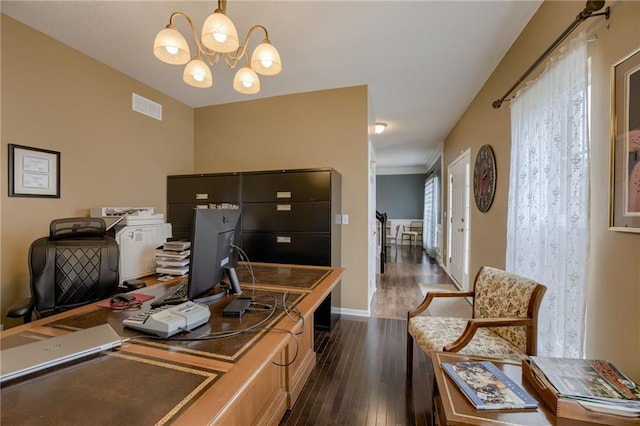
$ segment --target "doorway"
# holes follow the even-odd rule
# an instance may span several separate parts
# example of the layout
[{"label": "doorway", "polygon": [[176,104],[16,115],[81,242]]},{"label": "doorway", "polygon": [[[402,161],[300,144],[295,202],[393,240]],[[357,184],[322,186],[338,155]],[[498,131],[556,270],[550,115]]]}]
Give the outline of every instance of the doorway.
[{"label": "doorway", "polygon": [[375,158],[376,154],[372,142],[368,142],[369,171],[368,178],[369,182],[368,187],[368,198],[369,202],[368,209],[368,239],[368,265],[367,306],[370,306],[371,302],[376,289],[376,277],[380,260],[381,262],[378,244],[381,239],[377,229],[376,208],[376,167]]},{"label": "doorway", "polygon": [[469,261],[469,233],[470,225],[469,221],[470,213],[469,197],[470,193],[470,150],[469,148],[449,164],[447,169],[449,186],[447,214],[448,218],[448,253],[446,265],[447,271],[463,290],[469,289],[468,269]]}]

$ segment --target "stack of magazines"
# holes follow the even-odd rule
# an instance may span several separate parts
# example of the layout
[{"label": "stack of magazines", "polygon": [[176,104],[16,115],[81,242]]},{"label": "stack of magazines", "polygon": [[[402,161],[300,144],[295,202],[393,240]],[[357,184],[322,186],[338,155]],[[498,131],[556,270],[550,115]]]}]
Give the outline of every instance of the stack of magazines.
[{"label": "stack of magazines", "polygon": [[603,360],[592,360],[561,358],[552,358],[532,356],[530,360],[530,366],[536,376],[545,378],[554,387],[558,397],[576,401],[586,409],[602,413],[631,417],[640,418],[640,388],[636,383],[621,372],[610,362]]},{"label": "stack of magazines", "polygon": [[537,401],[519,385],[513,381],[491,362],[486,361],[470,362],[462,362],[442,363],[441,366],[474,406],[476,410],[503,410],[526,409],[536,409],[538,405]]},{"label": "stack of magazines", "polygon": [[172,241],[168,242],[165,242],[164,245],[156,249],[156,273],[176,276],[186,275],[189,271],[190,255],[190,249],[191,243],[188,241]]}]

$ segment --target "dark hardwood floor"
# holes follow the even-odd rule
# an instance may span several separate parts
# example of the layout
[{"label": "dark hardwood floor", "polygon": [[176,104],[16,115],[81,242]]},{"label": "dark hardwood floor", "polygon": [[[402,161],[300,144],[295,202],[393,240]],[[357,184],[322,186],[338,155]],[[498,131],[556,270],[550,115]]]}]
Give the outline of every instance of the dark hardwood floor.
[{"label": "dark hardwood floor", "polygon": [[423,299],[419,284],[423,283],[440,284],[453,284],[452,280],[436,262],[430,259],[420,247],[389,245],[388,249],[387,262],[384,274],[378,276],[375,293],[371,306],[371,317],[406,319],[407,311],[416,307]]},{"label": "dark hardwood floor", "polygon": [[407,385],[405,377],[406,359],[406,314],[409,309],[416,306],[423,299],[418,284],[422,282],[449,283],[450,279],[437,264],[432,263],[419,247],[391,247],[385,274],[379,277],[372,305],[370,318],[357,317],[344,315],[331,332],[316,332],[317,364],[293,409],[287,412],[279,425],[397,425],[429,425],[431,415],[432,375],[431,364],[425,353],[418,349],[414,355],[414,374],[412,384]]}]

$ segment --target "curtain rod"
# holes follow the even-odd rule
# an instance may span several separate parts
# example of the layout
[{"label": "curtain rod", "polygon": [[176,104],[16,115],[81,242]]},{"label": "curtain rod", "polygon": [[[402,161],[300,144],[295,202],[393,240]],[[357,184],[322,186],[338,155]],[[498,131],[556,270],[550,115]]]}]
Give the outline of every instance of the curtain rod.
[{"label": "curtain rod", "polygon": [[499,109],[505,100],[529,75],[537,66],[545,60],[552,51],[584,21],[589,18],[604,15],[608,20],[610,16],[610,9],[608,6],[603,13],[593,13],[604,6],[605,2],[604,0],[595,1],[591,0],[587,1],[584,9],[578,14],[573,22],[545,51],[525,72],[509,90],[499,99],[494,101],[492,105],[494,109]]}]

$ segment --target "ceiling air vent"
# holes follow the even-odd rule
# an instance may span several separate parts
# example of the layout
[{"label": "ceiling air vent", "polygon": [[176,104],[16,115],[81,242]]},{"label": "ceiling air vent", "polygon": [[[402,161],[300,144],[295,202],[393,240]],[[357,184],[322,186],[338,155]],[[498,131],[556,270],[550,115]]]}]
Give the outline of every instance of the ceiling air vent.
[{"label": "ceiling air vent", "polygon": [[132,93],[132,109],[135,111],[148,116],[156,119],[162,121],[162,105],[158,103],[154,102],[135,93]]}]

